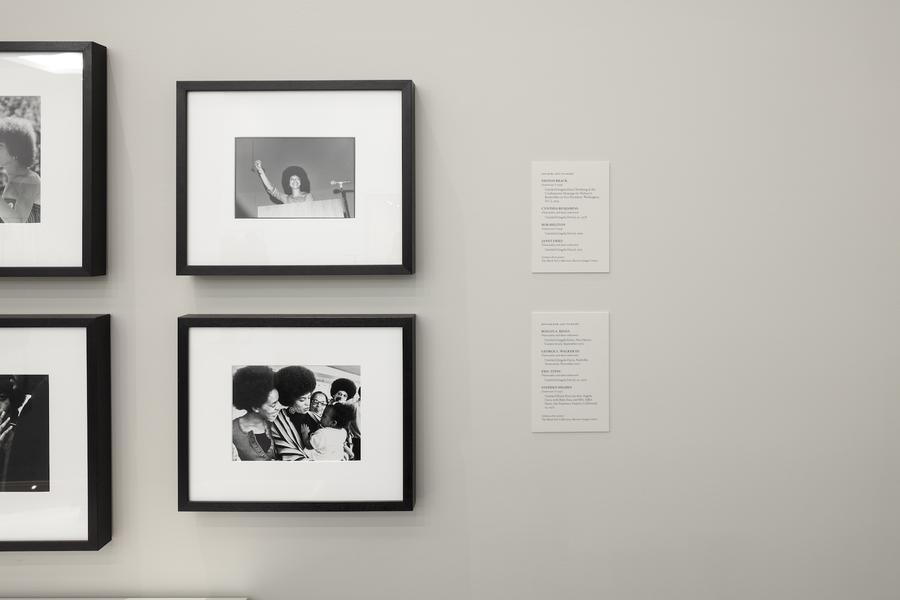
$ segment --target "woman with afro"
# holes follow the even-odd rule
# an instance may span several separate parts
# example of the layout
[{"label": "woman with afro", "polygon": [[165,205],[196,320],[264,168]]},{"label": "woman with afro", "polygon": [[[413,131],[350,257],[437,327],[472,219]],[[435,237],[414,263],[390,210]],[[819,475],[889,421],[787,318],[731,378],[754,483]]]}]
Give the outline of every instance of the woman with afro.
[{"label": "woman with afro", "polygon": [[244,415],[232,420],[233,460],[248,461],[268,461],[276,459],[276,449],[272,434],[272,425],[276,420],[282,408],[278,401],[279,396],[275,386],[275,373],[269,366],[245,366],[236,370],[233,376],[233,407],[246,411]]},{"label": "woman with afro", "polygon": [[281,404],[287,408],[281,416],[286,423],[283,427],[276,423],[276,441],[283,460],[294,460],[306,458],[306,450],[311,450],[310,437],[320,426],[319,422],[309,414],[312,394],[316,386],[316,377],[310,369],[302,366],[288,366],[280,369],[275,376],[275,384]]},{"label": "woman with afro", "polygon": [[314,200],[310,190],[310,180],[305,170],[301,167],[296,165],[287,167],[282,173],[282,185],[283,193],[277,190],[266,175],[260,160],[255,160],[253,169],[258,175],[272,202],[278,204],[284,204],[310,201]]},{"label": "woman with afro", "polygon": [[36,133],[32,124],[29,120],[17,117],[0,118],[0,166],[6,171],[8,182],[0,198],[0,218],[5,223],[40,223],[40,193],[41,181],[39,175],[29,168],[35,163],[37,151]]}]

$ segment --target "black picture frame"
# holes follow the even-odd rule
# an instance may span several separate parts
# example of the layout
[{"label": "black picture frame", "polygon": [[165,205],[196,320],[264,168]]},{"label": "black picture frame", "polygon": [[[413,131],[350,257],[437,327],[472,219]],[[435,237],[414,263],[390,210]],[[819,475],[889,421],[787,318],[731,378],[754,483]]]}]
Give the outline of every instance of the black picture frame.
[{"label": "black picture frame", "polygon": [[[388,315],[384,314],[304,315],[223,315],[186,315],[178,318],[178,510],[208,512],[274,512],[389,511],[412,511],[415,503],[415,316],[410,314]],[[322,502],[300,501],[276,501],[270,502],[248,501],[197,501],[190,498],[189,450],[190,446],[190,363],[190,330],[203,327],[221,328],[225,327],[248,328],[288,327],[309,328],[319,327],[378,328],[392,327],[402,329],[402,351],[403,385],[402,414],[403,498],[396,501],[336,501]]]},{"label": "black picture frame", "polygon": [[[415,179],[414,84],[411,80],[339,80],[333,81],[177,81],[176,89],[176,275],[256,275],[269,276],[292,275],[402,275],[415,273]],[[187,159],[188,143],[187,103],[189,93],[200,92],[294,91],[384,91],[401,91],[402,129],[401,133],[402,153],[401,163],[402,177],[402,258],[399,264],[345,265],[201,265],[188,263],[188,196],[187,192],[189,168]]]},{"label": "black picture frame", "polygon": [[87,389],[87,476],[88,480],[87,517],[87,538],[82,540],[38,541],[0,541],[0,551],[97,551],[111,540],[112,528],[111,448],[110,327],[110,314],[80,315],[36,315],[0,315],[0,328],[84,328],[86,333]]},{"label": "black picture frame", "polygon": [[2,41],[0,45],[0,53],[21,52],[64,52],[81,53],[83,58],[82,115],[82,182],[81,199],[82,203],[81,266],[0,266],[0,277],[73,277],[106,275],[107,267],[107,48],[95,42],[36,41],[32,42]]}]

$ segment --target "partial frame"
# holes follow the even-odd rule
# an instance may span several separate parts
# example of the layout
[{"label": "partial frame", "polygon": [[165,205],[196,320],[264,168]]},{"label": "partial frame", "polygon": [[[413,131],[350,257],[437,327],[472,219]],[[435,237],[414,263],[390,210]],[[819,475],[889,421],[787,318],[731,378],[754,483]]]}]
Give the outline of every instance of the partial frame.
[{"label": "partial frame", "polygon": [[0,53],[23,52],[46,53],[80,53],[83,59],[82,116],[82,223],[81,266],[14,266],[0,267],[0,277],[94,276],[102,276],[107,274],[107,50],[105,46],[92,42],[22,42],[6,41],[0,43]]},{"label": "partial frame", "polygon": [[111,441],[111,423],[110,314],[97,315],[0,315],[0,328],[83,328],[86,332],[87,396],[87,459],[88,493],[87,538],[83,540],[35,541],[0,541],[0,551],[84,551],[99,550],[111,540],[112,532]]}]

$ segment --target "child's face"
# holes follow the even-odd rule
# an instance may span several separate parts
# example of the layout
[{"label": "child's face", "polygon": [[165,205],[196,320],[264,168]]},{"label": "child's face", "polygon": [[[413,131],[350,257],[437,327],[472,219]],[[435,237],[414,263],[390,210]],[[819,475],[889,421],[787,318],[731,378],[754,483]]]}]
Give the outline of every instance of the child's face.
[{"label": "child's face", "polygon": [[325,409],[323,414],[321,418],[321,425],[325,427],[336,427],[337,424],[334,418],[334,410],[331,406],[325,407]]}]

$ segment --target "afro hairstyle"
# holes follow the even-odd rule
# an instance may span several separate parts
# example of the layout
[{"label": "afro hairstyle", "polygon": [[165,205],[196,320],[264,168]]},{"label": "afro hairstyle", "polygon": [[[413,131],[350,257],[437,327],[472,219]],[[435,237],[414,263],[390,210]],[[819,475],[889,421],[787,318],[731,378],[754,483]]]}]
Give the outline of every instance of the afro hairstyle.
[{"label": "afro hairstyle", "polygon": [[279,399],[282,404],[286,406],[290,405],[298,398],[312,392],[315,388],[317,383],[314,373],[308,368],[301,366],[288,366],[279,369],[275,375],[275,386],[279,394]]},{"label": "afro hairstyle", "polygon": [[37,151],[36,142],[36,135],[33,125],[29,120],[17,117],[8,117],[0,119],[0,143],[5,144],[7,150],[19,163],[23,167],[30,167],[34,164]]},{"label": "afro hairstyle", "polygon": [[338,378],[333,381],[330,392],[333,399],[338,391],[343,391],[347,393],[348,399],[352,398],[356,395],[357,387],[351,380],[344,378]]},{"label": "afro hairstyle", "polygon": [[292,191],[289,182],[291,177],[295,175],[300,179],[300,191],[304,193],[310,193],[310,181],[306,172],[302,167],[294,165],[286,168],[282,174],[282,187],[285,194],[290,195]]},{"label": "afro hairstyle", "polygon": [[268,399],[271,392],[275,387],[274,381],[275,377],[274,371],[269,366],[245,366],[238,369],[233,376],[233,407],[243,410],[250,410],[262,406]]}]

